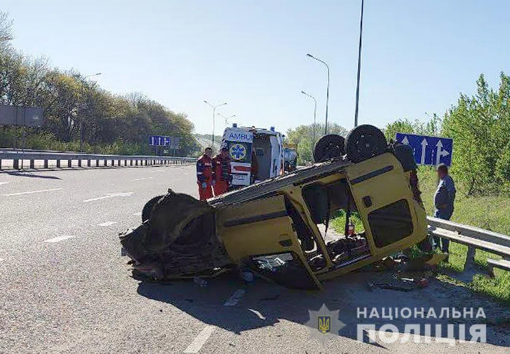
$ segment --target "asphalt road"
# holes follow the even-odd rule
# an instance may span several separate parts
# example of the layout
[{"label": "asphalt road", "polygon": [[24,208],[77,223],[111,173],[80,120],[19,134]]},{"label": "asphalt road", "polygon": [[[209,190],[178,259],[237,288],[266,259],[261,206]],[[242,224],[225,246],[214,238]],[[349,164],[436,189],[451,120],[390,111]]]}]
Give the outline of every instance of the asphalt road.
[{"label": "asphalt road", "polygon": [[[121,257],[117,233],[140,224],[140,213],[145,201],[170,189],[197,195],[193,166],[156,167],[45,171],[18,173],[0,173],[0,353],[272,353],[277,352],[318,353],[389,353],[428,353],[449,352],[454,353],[509,352],[510,338],[508,328],[510,316],[507,308],[453,284],[434,281],[426,289],[403,292],[388,290],[367,290],[367,280],[380,279],[382,274],[361,272],[327,282],[323,292],[292,291],[259,279],[247,285],[232,273],[211,280],[208,286],[200,287],[192,281],[181,281],[164,284],[141,282],[130,277],[125,257]],[[379,326],[389,322],[384,319],[357,319],[357,308],[397,307],[433,307],[439,315],[440,307],[484,307],[488,325],[486,344],[437,342],[433,337],[431,343],[426,343],[425,337],[418,337],[417,342],[363,343],[356,340],[356,325],[361,322]],[[346,326],[332,339],[322,342],[310,337],[310,333],[319,333],[304,325],[309,319],[309,310],[317,311],[324,303],[331,310],[339,310],[339,318]],[[406,324],[424,322],[398,318],[390,322],[398,328],[400,340]],[[240,289],[246,292],[231,306],[223,305]],[[440,320],[444,324],[460,320]]]}]

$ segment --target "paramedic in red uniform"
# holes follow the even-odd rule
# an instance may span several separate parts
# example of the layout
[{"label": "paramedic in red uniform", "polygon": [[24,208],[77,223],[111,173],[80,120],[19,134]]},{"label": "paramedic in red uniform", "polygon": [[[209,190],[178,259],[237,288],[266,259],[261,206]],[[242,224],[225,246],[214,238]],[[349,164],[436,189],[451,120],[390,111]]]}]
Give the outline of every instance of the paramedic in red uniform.
[{"label": "paramedic in red uniform", "polygon": [[212,174],[212,161],[211,157],[212,153],[212,149],[209,147],[205,149],[204,153],[197,161],[197,183],[199,187],[199,192],[200,200],[205,200],[213,197],[212,188],[211,186],[213,182]]},{"label": "paramedic in red uniform", "polygon": [[231,160],[228,152],[228,148],[224,146],[221,149],[220,153],[215,156],[212,161],[213,169],[213,183],[214,193],[216,197],[228,191],[228,187],[232,180],[231,169]]}]

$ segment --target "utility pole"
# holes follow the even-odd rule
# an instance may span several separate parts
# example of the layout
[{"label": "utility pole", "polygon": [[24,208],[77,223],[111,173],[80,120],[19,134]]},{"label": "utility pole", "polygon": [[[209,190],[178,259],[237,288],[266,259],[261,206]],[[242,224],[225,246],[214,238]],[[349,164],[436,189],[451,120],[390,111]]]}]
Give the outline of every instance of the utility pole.
[{"label": "utility pole", "polygon": [[212,137],[211,135],[212,147],[210,147],[214,149],[215,128],[215,116],[216,108],[221,107],[219,106],[227,105],[227,103],[225,102],[217,105],[213,105],[208,102],[209,101],[204,100],[204,104],[205,103],[210,106],[213,110],[212,118],[213,120]]},{"label": "utility pole", "polygon": [[307,56],[320,62],[326,66],[327,70],[327,84],[326,99],[326,103],[325,122],[325,130],[324,135],[327,135],[328,131],[328,112],[329,98],[330,78],[330,69],[328,64],[322,60],[313,56],[314,55],[308,54],[307,55]]}]

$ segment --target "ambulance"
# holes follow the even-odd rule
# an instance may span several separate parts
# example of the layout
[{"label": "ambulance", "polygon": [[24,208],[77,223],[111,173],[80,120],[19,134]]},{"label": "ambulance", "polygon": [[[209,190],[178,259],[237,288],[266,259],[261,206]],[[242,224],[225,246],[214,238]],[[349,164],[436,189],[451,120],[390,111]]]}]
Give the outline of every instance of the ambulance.
[{"label": "ambulance", "polygon": [[232,127],[227,127],[224,132],[222,140],[222,147],[227,147],[231,159],[232,183],[232,188],[247,186],[253,183],[275,177],[283,173],[283,135],[276,131],[274,127],[267,129],[251,127],[239,127],[234,123]]}]

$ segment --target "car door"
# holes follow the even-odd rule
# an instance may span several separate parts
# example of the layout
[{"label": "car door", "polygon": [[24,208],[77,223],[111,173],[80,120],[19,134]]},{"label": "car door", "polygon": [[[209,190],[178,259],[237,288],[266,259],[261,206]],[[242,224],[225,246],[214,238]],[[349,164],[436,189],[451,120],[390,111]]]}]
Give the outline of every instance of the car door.
[{"label": "car door", "polygon": [[321,289],[321,285],[311,270],[304,255],[293,224],[286,207],[284,195],[277,195],[238,204],[217,208],[217,234],[222,241],[226,251],[234,263],[248,267],[260,275],[286,287],[304,289]]},{"label": "car door", "polygon": [[346,170],[349,185],[360,216],[363,222],[372,254],[377,255],[385,255],[394,251],[406,248],[422,240],[426,235],[426,229],[419,217],[424,218],[424,214],[417,214],[417,202],[413,199],[413,195],[401,165],[392,153],[387,153],[357,164],[349,166]]}]

